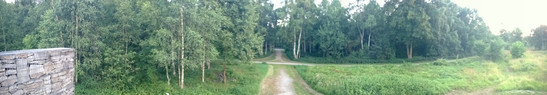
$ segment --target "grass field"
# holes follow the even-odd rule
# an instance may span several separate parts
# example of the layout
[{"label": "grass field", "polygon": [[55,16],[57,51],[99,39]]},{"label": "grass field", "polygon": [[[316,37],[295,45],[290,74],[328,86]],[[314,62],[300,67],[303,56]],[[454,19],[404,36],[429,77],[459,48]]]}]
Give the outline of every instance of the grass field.
[{"label": "grass field", "polygon": [[454,60],[440,60],[428,62],[395,64],[367,65],[343,66],[295,66],[297,70],[304,80],[315,90],[327,95],[352,95],[375,94],[442,94],[460,91],[464,92],[458,94],[464,94],[468,92],[480,91],[484,89],[493,89],[495,90],[484,94],[501,93],[519,90],[523,90],[546,94],[543,92],[547,91],[547,70],[546,72],[547,54],[545,51],[536,51],[534,52],[526,52],[525,57],[517,59],[510,59],[506,62],[500,62],[496,63],[477,57],[472,57]]},{"label": "grass field", "polygon": [[[178,86],[178,79],[171,77],[171,85],[168,85],[164,73],[158,72],[151,72],[157,74],[149,74],[150,78],[151,80],[139,84],[135,84],[134,89],[120,89],[110,88],[100,85],[104,83],[97,81],[80,81],[76,86],[75,93],[78,94],[101,95],[108,94],[121,94],[158,95],[164,94],[168,93],[172,95],[254,95],[258,94],[260,88],[260,84],[266,73],[268,69],[268,65],[264,64],[241,64],[235,65],[228,65],[227,70],[228,82],[225,84],[221,82],[217,76],[217,74],[222,72],[222,68],[221,65],[213,65],[215,69],[206,70],[206,78],[205,83],[201,83],[201,74],[200,70],[187,70],[185,80],[185,88],[181,90]],[[151,75],[158,75],[156,76],[150,76]]]}]

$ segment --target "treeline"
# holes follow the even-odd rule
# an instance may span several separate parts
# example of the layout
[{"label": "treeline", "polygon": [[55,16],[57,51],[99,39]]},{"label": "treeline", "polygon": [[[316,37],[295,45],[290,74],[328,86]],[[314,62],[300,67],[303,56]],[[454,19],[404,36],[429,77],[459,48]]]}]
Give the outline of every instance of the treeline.
[{"label": "treeline", "polygon": [[497,36],[493,35],[477,12],[477,10],[461,7],[448,0],[387,0],[384,5],[380,5],[374,0],[359,0],[348,8],[343,8],[338,0],[324,0],[318,5],[314,4],[312,0],[286,0],[284,7],[275,10],[279,20],[282,20],[277,31],[268,32],[268,35],[277,35],[275,36],[265,36],[265,46],[273,46],[276,44],[287,49],[292,58],[297,59],[304,57],[325,57],[337,59],[350,57],[355,58],[371,60],[383,60],[395,58],[404,58],[411,59],[415,56],[421,56],[421,58],[454,58],[479,55],[484,56],[489,59],[493,59],[500,58],[500,54],[501,50],[504,46],[504,41]]},{"label": "treeline", "polygon": [[547,48],[547,25],[542,25],[532,30],[533,34],[523,39],[525,40],[529,43],[528,45],[533,47],[537,50],[546,50]]},{"label": "treeline", "polygon": [[121,89],[131,88],[134,84],[147,81],[151,72],[164,71],[168,81],[176,76],[181,89],[184,85],[184,71],[190,69],[201,69],[203,78],[204,69],[210,68],[210,60],[223,60],[224,66],[223,79],[226,83],[226,64],[233,64],[235,60],[248,62],[256,55],[262,53],[263,33],[273,29],[271,22],[276,22],[262,17],[273,15],[263,10],[272,10],[273,5],[263,0],[242,1],[238,0],[17,0],[13,3],[7,3],[2,0],[0,4],[0,30],[3,38],[0,44],[2,51],[25,49],[63,47],[75,48],[77,52],[76,63],[76,81],[97,81],[106,82],[105,86],[117,87]]}]

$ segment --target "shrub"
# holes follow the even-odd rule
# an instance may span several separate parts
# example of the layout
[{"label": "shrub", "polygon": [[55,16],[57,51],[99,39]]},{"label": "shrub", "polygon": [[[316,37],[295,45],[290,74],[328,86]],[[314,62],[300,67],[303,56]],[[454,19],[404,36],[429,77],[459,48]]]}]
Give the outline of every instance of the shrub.
[{"label": "shrub", "polygon": [[446,65],[447,65],[447,63],[446,59],[439,59],[435,61],[434,60],[433,65],[441,66]]},{"label": "shrub", "polygon": [[511,54],[513,58],[519,58],[523,56],[523,54],[526,50],[526,49],[523,43],[519,41],[518,41],[514,43],[513,43],[510,50]]},{"label": "shrub", "polygon": [[524,62],[520,63],[515,63],[511,64],[510,68],[513,70],[518,71],[522,71],[524,72],[538,69],[538,66],[536,64],[529,62]]}]

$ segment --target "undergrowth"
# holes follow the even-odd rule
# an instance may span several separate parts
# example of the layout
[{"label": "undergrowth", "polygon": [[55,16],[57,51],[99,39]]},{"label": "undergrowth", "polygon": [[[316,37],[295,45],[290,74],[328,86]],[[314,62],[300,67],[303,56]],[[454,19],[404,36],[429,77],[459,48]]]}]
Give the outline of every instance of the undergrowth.
[{"label": "undergrowth", "polygon": [[157,71],[147,71],[148,78],[144,81],[138,84],[134,84],[132,89],[119,89],[119,87],[112,87],[104,86],[101,81],[83,80],[76,84],[75,94],[104,95],[105,94],[122,94],[126,95],[128,94],[151,95],[159,95],[168,93],[172,95],[253,95],[258,94],[261,82],[268,69],[268,65],[262,64],[233,64],[227,66],[227,84],[222,83],[218,74],[221,74],[223,69],[221,64],[216,65],[212,65],[212,68],[206,70],[206,78],[204,83],[201,82],[201,70],[196,69],[194,70],[186,70],[185,75],[185,82],[184,89],[180,89],[176,76],[171,76],[171,81],[170,85],[167,84],[167,80],[165,76],[165,72]]},{"label": "undergrowth", "polygon": [[[318,91],[327,95],[350,95],[385,94],[394,95],[409,94],[414,95],[443,94],[455,90],[462,90],[470,92],[478,90],[489,89],[493,89],[498,92],[509,91],[516,91],[523,90],[543,92],[547,91],[547,63],[547,51],[536,51],[532,52],[528,51],[523,58],[511,59],[506,58],[500,61],[489,61],[483,57],[470,57],[459,59],[438,59],[434,61],[412,62],[403,61],[399,63],[392,64],[372,65],[338,66],[334,65],[326,66],[294,66],[302,77],[310,86]],[[302,60],[309,60],[304,58]]]},{"label": "undergrowth", "polygon": [[363,64],[382,63],[394,63],[413,62],[417,62],[430,61],[435,59],[436,58],[417,57],[415,57],[411,59],[401,59],[399,58],[387,60],[382,60],[363,58],[351,57],[337,58],[319,57],[302,57],[298,59],[291,59],[293,60],[306,63],[323,63],[334,64],[338,63],[349,64],[347,63],[356,64]]},{"label": "undergrowth", "polygon": [[329,95],[344,95],[385,94],[393,94],[397,95],[404,94],[418,95],[431,94],[442,94],[455,89],[467,90],[469,91],[483,88],[500,82],[503,77],[502,73],[498,68],[497,64],[487,61],[478,61],[474,59],[463,59],[457,62],[453,61],[442,61],[450,63],[442,63],[449,66],[442,66],[430,64],[410,65],[396,65],[392,64],[378,65],[367,65],[346,67],[342,66],[296,66],[297,70],[303,78],[306,81],[315,89],[320,92]]}]

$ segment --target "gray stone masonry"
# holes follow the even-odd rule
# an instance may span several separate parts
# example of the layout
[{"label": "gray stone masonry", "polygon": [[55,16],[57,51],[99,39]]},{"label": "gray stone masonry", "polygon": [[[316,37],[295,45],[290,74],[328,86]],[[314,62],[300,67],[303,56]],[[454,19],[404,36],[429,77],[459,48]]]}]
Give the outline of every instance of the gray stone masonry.
[{"label": "gray stone masonry", "polygon": [[47,49],[42,49],[24,50],[0,52],[0,95],[42,95],[46,94],[49,95],[53,94],[58,95],[74,95],[74,61],[73,59],[75,55],[74,53],[74,49],[68,48],[49,48]]}]

